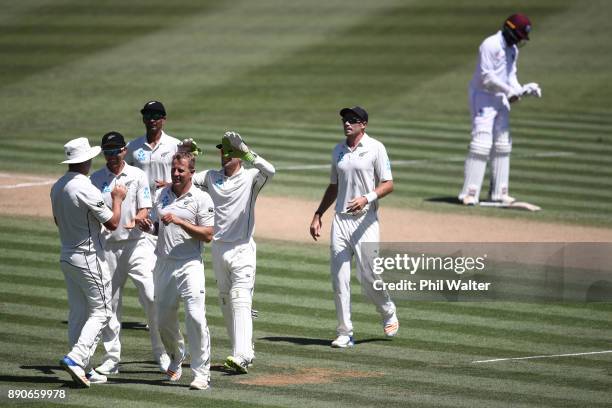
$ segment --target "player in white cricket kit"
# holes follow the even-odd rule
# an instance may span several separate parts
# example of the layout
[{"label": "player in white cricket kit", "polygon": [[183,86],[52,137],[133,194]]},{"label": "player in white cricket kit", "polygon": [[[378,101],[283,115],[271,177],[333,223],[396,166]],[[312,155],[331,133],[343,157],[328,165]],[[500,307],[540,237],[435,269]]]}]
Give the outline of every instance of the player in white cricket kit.
[{"label": "player in white cricket kit", "polygon": [[[106,352],[101,365],[95,370],[104,375],[117,374],[121,353],[121,344],[120,340],[122,292],[129,275],[139,293],[139,300],[145,311],[148,322],[154,360],[159,361],[165,352],[159,333],[154,302],[154,288],[153,275],[154,259],[151,255],[151,248],[145,237],[143,231],[134,227],[137,221],[148,217],[152,202],[148,179],[143,171],[124,162],[124,158],[127,152],[125,140],[119,132],[109,132],[103,136],[101,144],[107,165],[92,174],[91,181],[102,193],[106,205],[110,207],[112,203],[110,193],[116,184],[126,185],[128,192],[122,206],[120,223],[117,229],[113,231],[104,230],[102,234],[105,255],[112,277],[112,317],[108,325],[102,332],[102,339]],[[167,370],[167,365],[159,369]]]},{"label": "player in white cricket kit", "polygon": [[146,134],[130,142],[127,147],[128,151],[125,160],[128,164],[142,169],[148,177],[151,191],[154,195],[157,187],[163,186],[171,181],[171,168],[172,158],[178,150],[179,140],[165,133],[163,129],[166,121],[166,111],[164,105],[158,101],[148,101],[141,110],[141,112],[146,129]]},{"label": "player in white cricket kit", "polygon": [[[157,189],[171,182],[171,170],[172,158],[178,151],[179,140],[165,133],[163,129],[166,122],[167,114],[164,106],[161,102],[153,100],[146,103],[140,111],[142,115],[146,131],[144,135],[130,142],[127,147],[128,151],[125,160],[129,165],[134,166],[144,171],[149,181],[149,187],[153,197]],[[157,244],[157,240],[155,236],[147,233],[146,240],[148,242],[152,265],[155,265],[155,248]],[[166,353],[162,353],[158,360],[160,370],[166,372],[170,359]],[[155,218],[156,214],[150,214],[150,218]]]},{"label": "player in white cricket kit", "polygon": [[145,219],[139,222],[139,227],[146,231],[152,229],[159,234],[156,250],[157,259],[154,271],[155,283],[155,296],[161,336],[166,349],[170,355],[171,360],[166,377],[171,381],[178,381],[182,373],[181,365],[185,357],[185,344],[179,328],[178,315],[179,298],[184,301],[189,349],[194,379],[190,385],[192,389],[208,390],[210,379],[210,343],[209,332],[205,315],[205,291],[204,268],[202,260],[203,241],[210,242],[213,236],[214,206],[209,194],[192,185],[192,176],[195,171],[195,159],[191,153],[179,152],[174,157],[172,164],[172,184],[158,191],[154,204],[158,219],[154,227],[150,219]]},{"label": "player in white cricket kit", "polygon": [[[241,373],[247,373],[249,366],[254,358],[253,339],[252,302],[256,271],[256,245],[253,239],[255,208],[256,199],[262,188],[275,175],[275,168],[266,160],[249,150],[238,133],[226,131],[221,144],[216,146],[221,152],[222,170],[210,170],[198,173],[193,178],[194,185],[208,192],[211,196],[215,206],[215,224],[212,245],[213,267],[219,291],[219,300],[226,326],[232,345],[232,355],[225,360],[225,366]],[[253,167],[247,168],[242,166],[243,161]]]},{"label": "player in white cricket kit", "polygon": [[374,273],[370,264],[363,261],[367,255],[363,251],[361,243],[378,243],[380,239],[378,216],[377,217],[378,200],[393,191],[393,185],[390,162],[384,145],[366,134],[368,115],[365,109],[356,106],[352,108],[345,108],[340,111],[346,140],[336,145],[333,150],[330,182],[310,225],[310,232],[315,241],[320,235],[322,224],[322,215],[332,203],[336,200],[335,214],[331,231],[331,275],[338,321],[337,338],[331,343],[332,347],[352,347],[354,343],[350,304],[350,290],[351,260],[355,255],[357,275],[365,294],[375,305],[382,318],[385,335],[391,337],[397,334],[399,327],[395,306],[386,290],[374,290],[373,281],[380,279]]},{"label": "player in white cricket kit", "polygon": [[510,105],[524,96],[534,96],[541,97],[542,93],[537,83],[531,83],[521,86],[517,78],[518,47],[528,41],[531,28],[531,23],[527,16],[520,14],[514,14],[505,21],[501,30],[484,40],[479,49],[479,56],[476,68],[469,87],[469,101],[472,119],[472,137],[464,171],[464,184],[458,198],[464,205],[476,205],[478,201],[487,163],[490,159],[491,167],[490,200],[510,204],[516,200],[509,195],[510,154],[512,149],[512,141],[509,131],[509,119]]},{"label": "player in white cricket kit", "polygon": [[69,164],[68,171],[52,187],[50,194],[54,219],[59,231],[61,245],[60,264],[66,283],[69,307],[68,326],[68,337],[71,350],[60,362],[77,384],[88,387],[93,383],[106,382],[106,377],[95,372],[90,366],[90,360],[93,354],[102,329],[107,325],[112,313],[110,301],[111,297],[111,278],[100,242],[100,223],[110,230],[116,229],[119,224],[121,213],[121,204],[126,195],[126,187],[118,184],[111,192],[112,210],[107,207],[100,191],[95,188],[87,176],[91,167],[92,158],[99,154],[100,147],[90,147],[87,138],[78,138],[68,142],[64,147],[66,160],[61,163]]}]

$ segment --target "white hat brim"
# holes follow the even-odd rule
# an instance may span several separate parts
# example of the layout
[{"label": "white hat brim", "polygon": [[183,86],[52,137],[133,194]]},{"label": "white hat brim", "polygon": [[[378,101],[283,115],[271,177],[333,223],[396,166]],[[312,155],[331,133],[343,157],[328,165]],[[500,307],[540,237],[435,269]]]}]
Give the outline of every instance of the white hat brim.
[{"label": "white hat brim", "polygon": [[61,164],[75,164],[85,162],[97,156],[101,151],[101,147],[99,146],[96,146],[92,147],[86,152],[79,156],[61,162]]}]

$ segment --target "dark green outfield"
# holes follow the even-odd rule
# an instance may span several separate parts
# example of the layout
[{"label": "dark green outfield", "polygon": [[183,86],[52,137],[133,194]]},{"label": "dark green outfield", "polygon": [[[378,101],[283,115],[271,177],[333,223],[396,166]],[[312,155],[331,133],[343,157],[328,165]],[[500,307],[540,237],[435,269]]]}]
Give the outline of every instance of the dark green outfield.
[{"label": "dark green outfield", "polygon": [[[86,136],[95,144],[107,130],[119,130],[132,139],[143,132],[138,109],[150,98],[162,99],[169,111],[167,131],[178,137],[193,137],[205,146],[207,155],[199,168],[218,165],[213,146],[226,129],[238,129],[252,146],[280,168],[268,193],[319,198],[325,185],[331,147],[342,137],[337,112],[340,107],[361,104],[371,111],[370,134],[385,142],[393,163],[397,189],[386,205],[608,226],[612,225],[612,141],[611,88],[612,44],[608,27],[612,6],[608,1],[548,0],[491,1],[405,0],[358,1],[316,0],[303,2],[280,0],[246,1],[147,0],[98,2],[25,0],[5,3],[0,18],[0,84],[1,135],[0,170],[53,175],[61,174],[62,144],[72,137]],[[545,94],[543,100],[526,100],[512,109],[514,145],[511,179],[513,195],[540,205],[546,210],[538,214],[508,213],[493,210],[467,209],[449,204],[460,187],[470,129],[466,94],[480,41],[499,27],[504,18],[518,9],[532,16],[534,26],[531,43],[522,50],[518,77],[522,82],[539,81]]]},{"label": "dark green outfield", "polygon": [[[258,275],[254,305],[261,315],[255,322],[256,363],[249,376],[232,376],[220,371],[212,371],[212,392],[189,392],[190,373],[187,368],[179,385],[167,385],[152,362],[147,331],[137,329],[134,323],[145,321],[133,285],[128,283],[124,299],[123,362],[120,376],[112,377],[109,384],[94,386],[88,390],[73,388],[69,376],[58,367],[58,360],[67,350],[67,309],[65,288],[58,262],[58,239],[53,222],[27,218],[0,219],[0,400],[3,406],[17,405],[6,398],[8,389],[63,389],[69,394],[65,405],[94,407],[107,406],[201,406],[210,403],[220,407],[256,406],[287,407],[389,406],[446,407],[601,407],[610,406],[612,354],[477,364],[472,361],[485,359],[611,350],[612,307],[608,304],[435,303],[399,301],[400,335],[392,340],[385,339],[373,306],[366,303],[355,284],[353,309],[357,346],[349,350],[330,349],[329,342],[334,333],[335,316],[328,274],[327,248],[323,245],[300,245],[268,241],[258,243]],[[223,361],[229,349],[210,266],[207,261],[207,315],[212,337],[213,366]],[[329,375],[334,381],[322,384],[264,385],[239,384],[241,380],[271,381],[270,376],[292,379],[297,382],[307,374],[318,376]]]}]

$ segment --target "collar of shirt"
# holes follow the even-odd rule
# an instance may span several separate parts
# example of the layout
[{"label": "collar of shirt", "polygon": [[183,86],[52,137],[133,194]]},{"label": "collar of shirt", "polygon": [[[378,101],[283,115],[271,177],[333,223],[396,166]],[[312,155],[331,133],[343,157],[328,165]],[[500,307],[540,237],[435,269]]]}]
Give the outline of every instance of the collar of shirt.
[{"label": "collar of shirt", "polygon": [[160,145],[168,143],[168,140],[169,136],[162,130],[160,138],[154,148],[151,148],[151,147],[147,139],[146,133],[144,136],[144,146],[148,147],[152,151],[157,149]]},{"label": "collar of shirt", "polygon": [[116,174],[111,171],[110,170],[107,165],[104,166],[105,174],[107,178],[115,177],[118,178],[122,176],[127,176],[126,169],[127,165],[128,164],[124,162],[123,168],[119,174]]},{"label": "collar of shirt", "polygon": [[174,199],[175,200],[179,200],[183,198],[190,197],[194,195],[193,192],[198,189],[197,188],[192,182],[192,184],[189,190],[185,193],[180,196],[177,197],[173,190],[171,185],[168,186],[168,191]]},{"label": "collar of shirt", "polygon": [[354,152],[359,147],[366,147],[371,141],[371,139],[366,132],[364,134],[357,145],[352,149],[349,147],[346,141],[346,139],[342,146],[349,152]]},{"label": "collar of shirt", "polygon": [[231,176],[227,176],[224,171],[224,167],[220,169],[220,173],[222,174],[225,179],[233,179],[237,177],[243,173],[244,169],[244,168],[242,165],[237,172]]},{"label": "collar of shirt", "polygon": [[505,38],[504,38],[501,30],[497,32],[497,36],[501,47],[503,48],[501,49],[511,49],[515,47],[515,45],[511,45],[513,46],[507,44]]}]

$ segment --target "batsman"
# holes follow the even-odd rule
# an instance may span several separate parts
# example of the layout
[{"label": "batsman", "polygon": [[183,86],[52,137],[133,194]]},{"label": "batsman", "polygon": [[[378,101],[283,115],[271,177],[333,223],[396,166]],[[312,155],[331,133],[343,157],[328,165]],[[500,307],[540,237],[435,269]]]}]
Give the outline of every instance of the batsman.
[{"label": "batsman", "polygon": [[[244,142],[238,133],[230,131],[225,133],[220,144],[216,146],[220,151],[222,168],[218,170],[208,170],[195,174],[193,178],[194,185],[209,193],[215,206],[214,227],[214,234],[211,248],[213,260],[213,267],[218,286],[220,305],[232,347],[232,354],[225,360],[225,367],[242,374],[246,374],[254,359],[252,309],[252,302],[256,270],[256,245],[253,239],[255,203],[259,193],[264,186],[275,174],[275,168],[267,161],[252,151]],[[243,167],[244,163],[249,164],[248,168]]]},{"label": "batsman", "polygon": [[469,88],[469,101],[472,120],[472,132],[469,150],[465,163],[463,187],[458,197],[464,205],[477,205],[487,163],[490,159],[491,178],[489,196],[490,200],[511,205],[515,200],[509,193],[510,154],[512,149],[512,141],[509,131],[509,115],[511,104],[519,101],[522,97],[531,96],[541,97],[542,93],[538,84],[530,83],[520,86],[517,77],[517,63],[520,47],[528,41],[532,26],[528,17],[522,14],[515,14],[506,19],[500,31],[484,40],[480,46],[478,61]]}]

